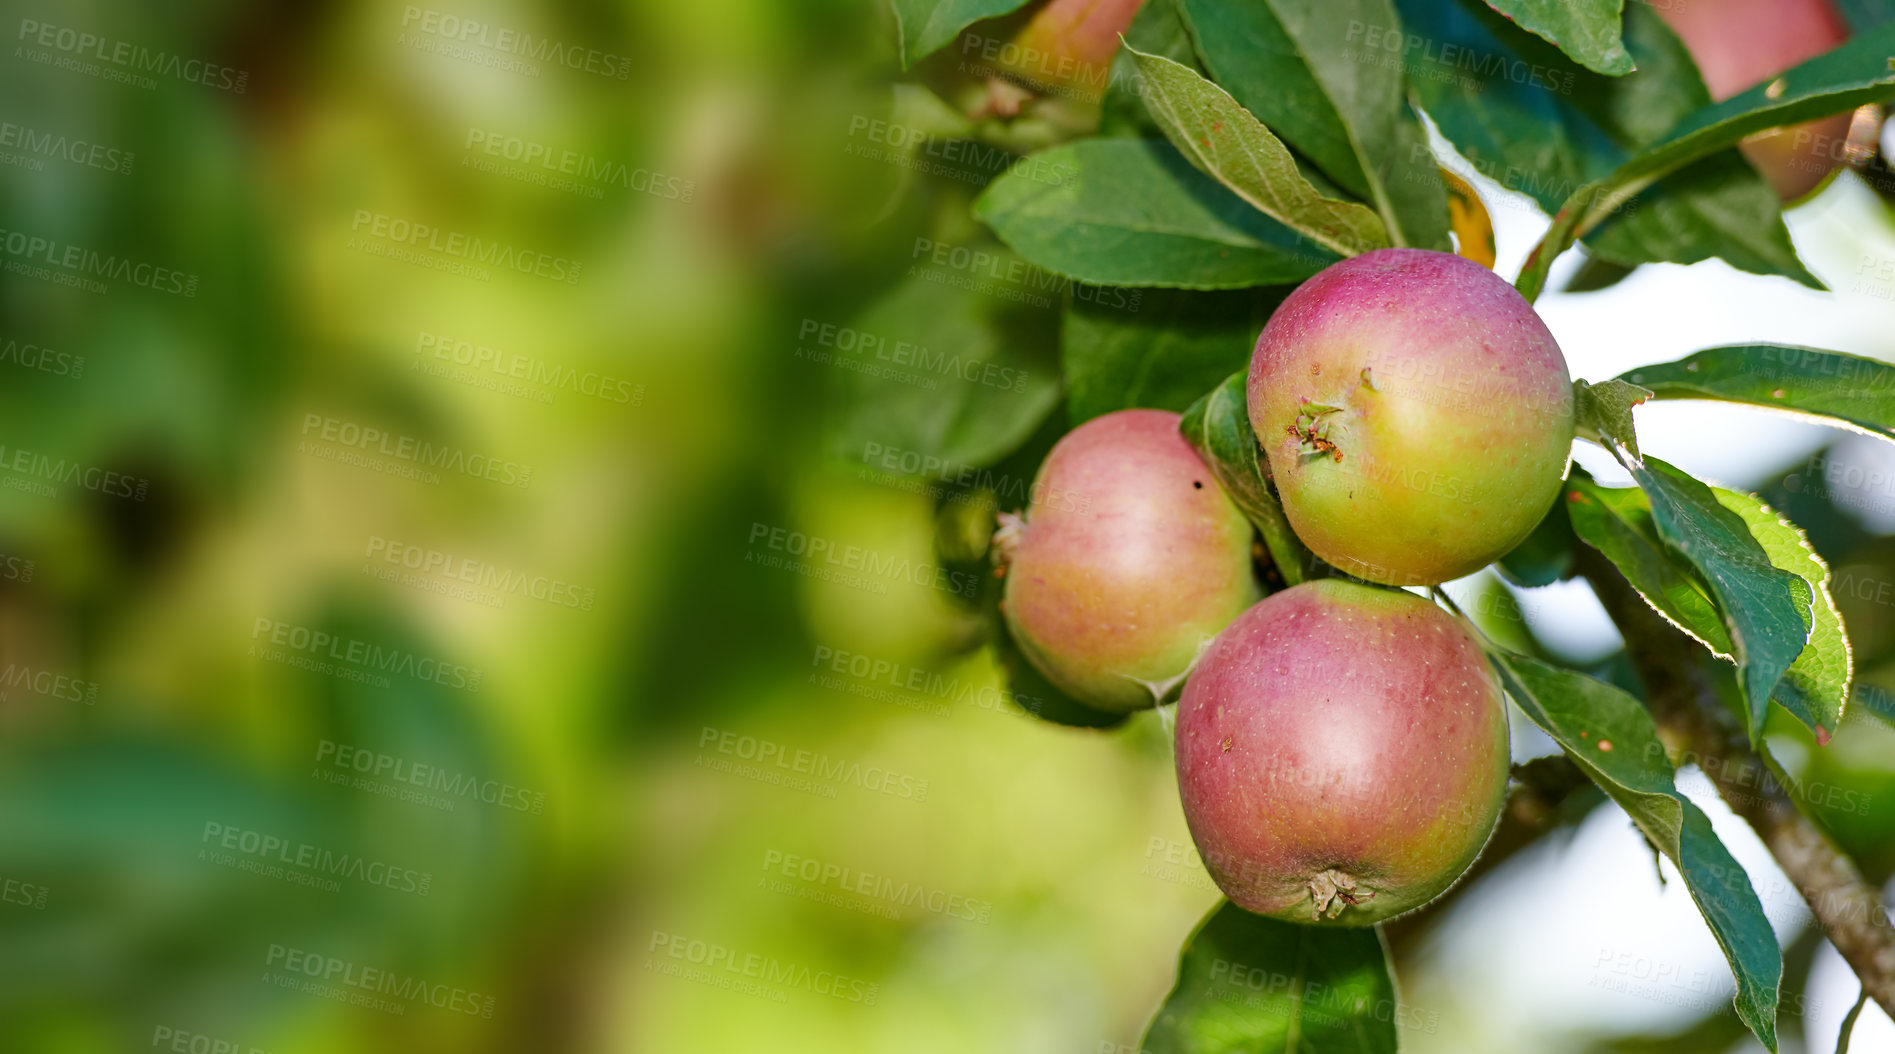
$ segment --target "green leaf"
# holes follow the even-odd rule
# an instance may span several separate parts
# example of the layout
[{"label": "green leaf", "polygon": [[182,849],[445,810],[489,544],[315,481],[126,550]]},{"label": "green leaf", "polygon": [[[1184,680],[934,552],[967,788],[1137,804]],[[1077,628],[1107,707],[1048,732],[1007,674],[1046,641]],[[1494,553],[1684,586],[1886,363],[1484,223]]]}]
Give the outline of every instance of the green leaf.
[{"label": "green leaf", "polygon": [[[859,463],[867,444],[938,458],[947,465],[985,466],[1022,443],[1059,400],[1060,382],[1053,352],[1057,314],[948,282],[962,272],[917,271],[848,325],[850,341],[824,340],[819,321],[805,321],[795,355],[831,377],[835,406],[825,417],[829,446],[840,458]],[[1003,271],[1018,265],[995,246],[989,250]]]},{"label": "green leaf", "polygon": [[1162,56],[1202,73],[1194,48],[1181,16],[1177,0],[1147,0],[1139,9],[1123,38],[1127,46],[1118,50],[1102,103],[1100,135],[1127,135],[1146,138],[1160,138],[1163,134],[1144,104],[1142,82],[1133,52]]},{"label": "green leaf", "polygon": [[1023,6],[1026,0],[890,0],[898,28],[902,65],[906,68],[951,42],[968,26],[978,21],[1007,14]]},{"label": "green leaf", "polygon": [[1796,346],[1757,344],[1715,347],[1668,363],[1640,367],[1623,374],[1623,378],[1653,391],[1658,398],[1694,398],[1730,401],[1826,418],[1884,438],[1895,439],[1895,366],[1863,357]]},{"label": "green leaf", "polygon": [[1280,296],[1257,290],[1207,292],[1172,290],[1139,291],[1143,300],[1131,312],[1115,305],[1124,291],[1079,286],[1069,302],[1061,332],[1062,365],[1067,384],[1068,411],[1074,426],[1101,414],[1132,407],[1150,407],[1181,412],[1235,371],[1241,373],[1247,366],[1256,338]]},{"label": "green leaf", "polygon": [[1571,576],[1576,538],[1566,512],[1556,503],[1546,514],[1530,535],[1497,563],[1497,568],[1506,579],[1517,585],[1530,588],[1548,585]]},{"label": "green leaf", "polygon": [[[1638,488],[1604,488],[1576,471],[1567,488],[1567,511],[1577,534],[1609,559],[1654,609],[1719,657],[1733,660],[1732,634],[1703,580],[1668,556],[1653,520],[1649,498]],[[1810,637],[1771,695],[1825,743],[1839,724],[1852,679],[1852,662],[1842,620],[1828,588],[1830,573],[1799,530],[1754,496],[1710,486],[1716,503],[1740,518],[1774,567],[1798,576],[1806,587],[1794,591],[1799,604],[1811,604]]]},{"label": "green leaf", "polygon": [[1748,91],[1682,116],[1666,133],[1605,177],[1578,189],[1565,201],[1520,278],[1520,289],[1531,298],[1542,287],[1553,258],[1664,175],[1715,152],[1732,147],[1751,134],[1845,112],[1895,94],[1895,69],[1891,69],[1889,55],[1895,44],[1895,25],[1858,37]]},{"label": "green leaf", "polygon": [[1368,54],[1360,43],[1368,35],[1402,41],[1401,21],[1389,0],[1179,0],[1185,21],[1211,77],[1276,135],[1309,159],[1343,190],[1376,206],[1393,244],[1449,249],[1447,199],[1420,123],[1404,102],[1400,59],[1385,61],[1386,53]]},{"label": "green leaf", "polygon": [[1277,570],[1287,585],[1295,585],[1308,578],[1318,564],[1294,533],[1263,472],[1262,451],[1248,418],[1246,396],[1246,372],[1239,370],[1185,411],[1180,427],[1185,438],[1196,449],[1233,502],[1259,530]]},{"label": "green leaf", "polygon": [[1748,713],[1748,727],[1752,743],[1760,741],[1772,692],[1811,638],[1811,598],[1808,584],[1799,575],[1779,568],[1751,532],[1744,518],[1726,508],[1711,488],[1663,461],[1630,459],[1626,464],[1650,501],[1654,526],[1668,549],[1682,557],[1706,583],[1726,625],[1740,671],[1739,685]]},{"label": "green leaf", "polygon": [[1895,94],[1895,73],[1890,56],[1895,47],[1895,27],[1886,27],[1854,38],[1744,92],[1688,114],[1642,154],[1615,173],[1614,182],[1649,177],[1737,143],[1755,133],[1848,112],[1866,104],[1884,101]]},{"label": "green leaf", "polygon": [[1304,1054],[1393,1054],[1397,1049],[1397,996],[1385,946],[1377,928],[1302,926],[1253,915],[1227,902],[1220,902],[1186,941],[1181,951],[1176,984],[1156,1013],[1140,1045],[1141,1054],[1247,1054],[1264,1051]]},{"label": "green leaf", "polygon": [[1752,495],[1712,487],[1718,502],[1741,518],[1777,568],[1793,573],[1806,583],[1811,606],[1809,640],[1776,687],[1772,697],[1814,732],[1819,745],[1825,745],[1840,723],[1853,678],[1851,651],[1840,613],[1829,590],[1831,570],[1809,544],[1803,533],[1786,519]]},{"label": "green leaf", "polygon": [[1263,215],[1220,184],[1197,170],[1167,142],[1115,138],[1082,140],[1034,155],[992,183],[975,203],[975,215],[1024,258],[1045,269],[1091,284],[1209,289],[1291,284],[1309,277],[1339,258],[1307,244],[1294,232]]},{"label": "green leaf", "polygon": [[1575,429],[1577,434],[1604,445],[1608,437],[1623,446],[1636,458],[1638,454],[1632,408],[1652,397],[1652,392],[1620,379],[1613,379],[1594,386],[1581,379],[1574,381],[1575,411]]},{"label": "green leaf", "polygon": [[1610,76],[1621,76],[1635,70],[1633,58],[1621,40],[1621,15],[1623,0],[1486,0],[1491,7],[1533,34],[1553,44],[1591,70]]},{"label": "green leaf", "polygon": [[1635,487],[1604,488],[1577,470],[1567,482],[1566,511],[1577,535],[1610,560],[1655,611],[1721,658],[1733,660],[1733,646],[1709,592],[1702,582],[1667,553],[1652,521],[1650,504],[1643,491]]},{"label": "green leaf", "polygon": [[[1710,96],[1682,43],[1644,3],[1626,5],[1623,42],[1638,64],[1637,73],[1614,78],[1582,68],[1552,46],[1501,17],[1480,0],[1399,0],[1403,17],[1423,45],[1405,49],[1409,86],[1442,133],[1478,171],[1505,187],[1529,196],[1551,215],[1578,190],[1609,175],[1694,110],[1710,104]],[[1691,263],[1717,256],[1754,273],[1786,275],[1814,286],[1819,284],[1798,262],[1773,191],[1733,150],[1673,173],[1628,203],[1584,239],[1590,252],[1621,267],[1656,261]]]},{"label": "green leaf", "polygon": [[1736,984],[1735,1007],[1740,1018],[1769,1050],[1776,1051],[1776,1012],[1783,961],[1771,927],[1747,874],[1718,839],[1707,816],[1676,790],[1672,767],[1647,711],[1635,698],[1599,680],[1519,655],[1491,653],[1509,693],[1527,716],[1557,741],[1569,757],[1624,810],[1651,841],[1676,865],[1691,895],[1729,961]]},{"label": "green leaf", "polygon": [[1170,141],[1201,170],[1222,183],[1259,210],[1337,254],[1352,255],[1389,245],[1388,231],[1374,211],[1360,204],[1325,198],[1300,173],[1290,153],[1267,128],[1223,90],[1185,66],[1161,56],[1132,53],[1143,80],[1146,104]]},{"label": "green leaf", "polygon": [[1855,34],[1865,33],[1895,21],[1895,0],[1837,0],[1836,4]]}]

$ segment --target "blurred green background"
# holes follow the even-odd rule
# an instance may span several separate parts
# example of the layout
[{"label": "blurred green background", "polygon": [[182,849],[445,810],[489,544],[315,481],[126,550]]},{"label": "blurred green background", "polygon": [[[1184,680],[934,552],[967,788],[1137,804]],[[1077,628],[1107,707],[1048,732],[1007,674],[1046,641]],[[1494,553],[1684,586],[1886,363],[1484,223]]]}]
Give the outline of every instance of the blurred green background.
[{"label": "blurred green background", "polygon": [[[981,565],[936,554],[1022,500],[1038,452],[1066,426],[1056,329],[1070,289],[1020,270],[968,216],[968,203],[1007,156],[969,151],[918,171],[908,128],[946,142],[969,130],[934,98],[896,81],[892,20],[878,3],[711,0],[689,4],[11,3],[0,98],[0,1049],[28,1051],[1129,1051],[1172,980],[1179,943],[1218,897],[1185,834],[1159,716],[1104,734],[1034,720],[1004,688],[983,642]],[[1728,1050],[1741,1041],[1721,966],[1676,882],[1663,890],[1623,816],[1578,809],[1557,838],[1397,942],[1415,1050],[1601,1049],[1626,1032],[1703,1034],[1665,1049]],[[1536,1016],[1526,990],[1496,1004],[1485,976],[1552,938],[1528,925],[1559,899],[1505,908],[1582,854],[1585,874],[1630,874],[1625,898],[1686,921],[1656,980],[1635,976],[1649,916],[1566,917],[1577,952],[1536,997],[1562,1004],[1576,985],[1616,992],[1572,1020]],[[1848,760],[1883,780],[1856,841],[1887,846],[1895,772],[1885,728]],[[1764,897],[1792,941],[1795,904]],[[1687,1003],[1665,986],[1704,974]]]}]

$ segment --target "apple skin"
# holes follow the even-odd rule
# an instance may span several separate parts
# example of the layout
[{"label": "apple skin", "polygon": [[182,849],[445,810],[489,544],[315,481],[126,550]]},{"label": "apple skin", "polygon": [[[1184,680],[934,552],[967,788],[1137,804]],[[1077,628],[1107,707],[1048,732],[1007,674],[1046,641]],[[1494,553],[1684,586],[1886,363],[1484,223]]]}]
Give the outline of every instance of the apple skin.
[{"label": "apple skin", "polygon": [[1183,675],[1205,644],[1262,595],[1252,565],[1253,529],[1179,431],[1179,414],[1134,408],[1097,417],[1066,435],[1054,446],[1036,476],[1025,521],[1002,545],[1006,558],[1002,611],[1021,652],[1053,683],[1081,702],[1106,711],[1123,712],[1155,705],[1154,689]]},{"label": "apple skin", "polygon": [[1414,248],[1372,251],[1330,266],[1298,287],[1273,314],[1257,341],[1248,378],[1248,409],[1291,526],[1316,555],[1357,578],[1398,585],[1430,585],[1469,574],[1502,556],[1530,534],[1558,494],[1574,436],[1572,386],[1562,352],[1530,304],[1494,272],[1453,254]]},{"label": "apple skin", "polygon": [[1499,820],[1511,768],[1504,698],[1478,645],[1453,618],[1420,596],[1336,579],[1307,582],[1272,595],[1238,618],[1220,635],[1188,678],[1178,709],[1174,744],[1183,812],[1206,869],[1230,900],[1249,911],[1290,922],[1353,926],[1370,925],[1420,907],[1447,890],[1477,858]]},{"label": "apple skin", "polygon": [[[1840,46],[1849,37],[1849,27],[1829,0],[1674,0],[1653,7],[1690,51],[1714,100],[1722,100],[1766,81],[1804,61]],[[1840,164],[1852,117],[1846,113],[1754,135],[1743,142],[1742,150],[1785,201],[1800,198],[1816,187]]]},{"label": "apple skin", "polygon": [[[1038,9],[1012,41],[1016,49],[1004,53],[1002,68],[1039,87],[1081,88],[1094,100],[1103,94],[1122,35],[1128,28],[1145,0],[1051,0]],[[1015,58],[1010,64],[1005,61],[1006,55]]]}]

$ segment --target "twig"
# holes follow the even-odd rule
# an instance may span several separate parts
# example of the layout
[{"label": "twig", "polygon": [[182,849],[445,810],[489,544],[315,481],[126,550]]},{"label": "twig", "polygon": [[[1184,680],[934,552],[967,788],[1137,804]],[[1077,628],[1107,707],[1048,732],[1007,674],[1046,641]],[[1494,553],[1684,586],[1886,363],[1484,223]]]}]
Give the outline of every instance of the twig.
[{"label": "twig", "polygon": [[1876,890],[1853,861],[1809,817],[1798,811],[1781,781],[1745,778],[1766,768],[1718,698],[1711,679],[1694,660],[1698,645],[1655,613],[1606,559],[1582,544],[1577,567],[1592,586],[1628,644],[1627,650],[1644,684],[1653,715],[1669,743],[1714,763],[1700,765],[1732,810],[1749,823],[1803,897],[1818,925],[1857,975],[1866,994],[1895,1017],[1895,930]]},{"label": "twig", "polygon": [[1864,988],[1842,1022],[1839,1031],[1836,1050],[1836,1054],[1847,1054],[1851,1039],[1853,1029],[1868,999],[1868,991]]}]

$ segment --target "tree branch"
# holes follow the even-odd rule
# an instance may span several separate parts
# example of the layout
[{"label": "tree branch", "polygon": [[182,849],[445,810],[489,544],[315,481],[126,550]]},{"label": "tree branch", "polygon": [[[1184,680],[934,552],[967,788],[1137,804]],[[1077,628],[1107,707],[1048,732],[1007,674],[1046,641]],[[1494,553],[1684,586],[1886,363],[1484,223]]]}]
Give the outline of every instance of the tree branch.
[{"label": "tree branch", "polygon": [[1713,681],[1694,659],[1698,645],[1654,612],[1609,561],[1587,546],[1579,545],[1578,569],[1592,586],[1627,643],[1627,651],[1646,688],[1651,711],[1670,747],[1692,753],[1732,810],[1749,823],[1803,897],[1818,925],[1858,976],[1865,992],[1895,1018],[1895,931],[1876,891],[1853,861],[1822,829],[1795,807],[1783,782],[1767,777],[1768,769],[1718,698]]}]

